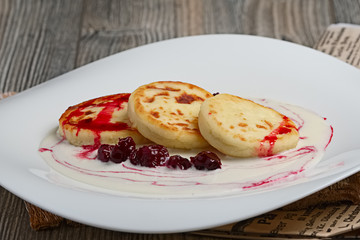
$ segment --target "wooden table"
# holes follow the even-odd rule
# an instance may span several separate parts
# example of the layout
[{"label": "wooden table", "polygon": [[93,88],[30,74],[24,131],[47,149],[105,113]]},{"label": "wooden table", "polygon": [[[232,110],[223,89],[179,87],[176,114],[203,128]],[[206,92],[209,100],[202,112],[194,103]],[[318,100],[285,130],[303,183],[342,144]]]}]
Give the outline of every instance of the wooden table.
[{"label": "wooden table", "polygon": [[[152,42],[191,35],[228,33],[257,35],[280,39],[311,47],[315,44],[328,25],[339,22],[360,24],[360,0],[343,1],[339,0],[191,0],[114,0],[110,1],[86,0],[59,0],[55,1],[25,0],[0,0],[0,92],[14,91],[18,93],[83,65],[112,54]],[[28,215],[23,201],[0,186],[0,239],[199,239],[215,239],[217,238],[195,236],[188,233],[157,235],[124,233],[105,230],[87,226],[71,227],[64,224],[58,228],[36,232],[30,228]]]}]

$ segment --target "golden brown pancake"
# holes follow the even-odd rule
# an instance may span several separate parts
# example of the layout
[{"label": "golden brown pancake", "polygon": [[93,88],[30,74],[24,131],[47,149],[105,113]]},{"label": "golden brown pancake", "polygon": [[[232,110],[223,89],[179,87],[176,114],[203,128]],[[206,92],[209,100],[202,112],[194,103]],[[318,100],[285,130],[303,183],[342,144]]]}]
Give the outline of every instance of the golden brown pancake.
[{"label": "golden brown pancake", "polygon": [[252,101],[228,94],[220,94],[204,101],[199,112],[199,127],[202,135],[214,148],[227,155],[239,157],[269,156],[293,148],[298,144],[299,136],[296,126],[292,120],[278,112],[270,108],[263,106]]},{"label": "golden brown pancake", "polygon": [[196,148],[202,148],[208,146],[207,141],[202,137],[198,128],[198,115],[200,107],[204,100],[213,96],[211,93],[197,86],[188,83],[167,81],[161,81],[144,85],[136,89],[131,95],[129,99],[128,115],[134,127],[136,127],[142,135],[154,142],[167,147],[187,149]]}]

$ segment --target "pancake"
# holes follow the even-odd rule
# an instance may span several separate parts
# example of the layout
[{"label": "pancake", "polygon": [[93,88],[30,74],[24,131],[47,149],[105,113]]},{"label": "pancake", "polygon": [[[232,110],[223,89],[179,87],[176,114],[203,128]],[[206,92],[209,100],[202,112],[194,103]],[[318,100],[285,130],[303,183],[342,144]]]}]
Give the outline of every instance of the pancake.
[{"label": "pancake", "polygon": [[59,134],[64,137],[72,144],[78,146],[85,145],[116,144],[119,138],[130,136],[133,138],[136,143],[140,144],[150,142],[140,134],[136,129],[131,127],[127,114],[128,99],[131,93],[120,93],[122,94],[117,94],[105,96],[89,100],[70,107],[62,114],[59,120]]},{"label": "pancake", "polygon": [[201,107],[198,118],[199,122],[199,128],[203,137],[215,148],[221,152],[230,156],[241,157],[269,156],[293,148],[298,144],[299,136],[296,126],[292,120],[278,112],[270,108],[263,106],[252,101],[228,94],[220,94],[205,100]]},{"label": "pancake", "polygon": [[141,86],[134,91],[129,98],[128,115],[130,120],[135,128],[144,136],[154,142],[167,147],[185,149],[202,148],[210,146],[200,133],[198,126],[198,115],[200,107],[204,100],[213,96],[211,93],[197,86],[188,83],[172,81],[155,82]]}]

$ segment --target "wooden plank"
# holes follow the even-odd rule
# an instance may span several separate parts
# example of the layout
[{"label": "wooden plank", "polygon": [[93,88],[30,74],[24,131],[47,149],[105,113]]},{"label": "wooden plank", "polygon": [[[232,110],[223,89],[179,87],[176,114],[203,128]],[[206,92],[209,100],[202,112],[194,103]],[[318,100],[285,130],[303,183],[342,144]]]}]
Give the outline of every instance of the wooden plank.
[{"label": "wooden plank", "polygon": [[213,34],[224,33],[257,35],[286,40],[308,46],[313,46],[328,25],[334,22],[330,0],[301,0],[285,1],[273,0],[269,1],[255,0],[236,1],[232,0],[219,1],[215,0],[180,0],[168,1],[164,0],[132,1],[127,0],[111,1],[104,1],[88,0],[86,4],[79,48],[79,53],[76,66],[80,66],[115,53],[131,48],[153,42],[178,37],[202,34]]},{"label": "wooden plank", "polygon": [[0,188],[0,239],[19,239],[20,234],[24,231],[24,226],[28,226],[28,222],[27,214],[24,207],[23,201],[19,198],[12,194],[11,194],[1,187]]},{"label": "wooden plank", "polygon": [[156,1],[152,0],[146,1],[134,0],[104,1],[88,0],[85,5],[83,22],[81,34],[81,40],[79,46],[79,52],[76,65],[80,66],[93,61],[121,51],[149,43],[170,38],[175,37],[174,26],[174,1],[162,0]]},{"label": "wooden plank", "polygon": [[233,5],[243,1],[234,1],[230,0],[222,1],[196,0],[175,0],[171,1],[167,0],[139,0],[131,1],[127,0],[111,1],[110,2],[104,1],[88,0],[85,7],[81,41],[79,45],[79,53],[76,66],[80,66],[112,54],[128,49],[153,42],[179,37],[194,35],[214,33],[238,33],[232,12]]},{"label": "wooden plank", "polygon": [[290,41],[299,44],[312,47],[316,42],[327,27],[330,24],[334,21],[332,14],[332,6],[330,1],[324,0],[296,0],[288,1],[284,0],[266,1],[256,0],[254,1],[246,1],[244,5],[240,8],[236,9],[237,22],[243,34],[256,35]]},{"label": "wooden plank", "polygon": [[[74,68],[77,46],[77,42],[79,35],[82,6],[82,1],[63,0],[59,1],[42,1],[0,0],[0,92],[14,91],[19,92],[55,77]],[[0,186],[0,239],[35,239],[36,234],[30,229],[28,215],[24,206],[24,201],[15,196]],[[49,237],[43,239],[50,239],[50,234]]]},{"label": "wooden plank", "polygon": [[360,0],[350,0],[344,1],[338,0],[334,0],[334,12],[335,22],[338,23],[347,23],[360,24]]},{"label": "wooden plank", "polygon": [[60,0],[62,1],[41,1],[1,0],[0,5],[0,85],[0,91],[21,91],[38,84],[74,68],[82,7],[82,1]]}]

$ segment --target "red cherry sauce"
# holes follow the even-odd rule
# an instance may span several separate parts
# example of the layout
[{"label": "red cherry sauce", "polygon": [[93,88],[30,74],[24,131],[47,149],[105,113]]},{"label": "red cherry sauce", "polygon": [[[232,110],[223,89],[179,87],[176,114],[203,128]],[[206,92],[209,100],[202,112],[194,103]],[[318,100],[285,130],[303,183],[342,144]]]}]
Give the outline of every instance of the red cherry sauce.
[{"label": "red cherry sauce", "polygon": [[[249,183],[243,186],[242,188],[245,189],[255,188],[263,186],[281,181],[293,176],[297,175],[305,171],[308,161],[305,161],[304,163],[299,169],[295,170],[287,171],[279,173],[276,174],[266,178],[257,182]],[[304,147],[294,150],[290,152],[286,155],[275,155],[267,157],[266,160],[269,160],[280,159],[284,158],[288,160],[295,159],[301,159],[302,156],[310,155],[310,158],[313,159],[317,151],[316,147],[312,146],[304,146]]]},{"label": "red cherry sauce", "polygon": [[327,148],[332,140],[334,132],[334,130],[331,124],[330,126],[331,132],[329,140],[324,149],[324,150],[327,149]]},{"label": "red cherry sauce", "polygon": [[[275,144],[278,139],[278,135],[290,133],[294,127],[296,130],[296,127],[291,123],[289,118],[285,116],[283,116],[283,120],[280,124],[278,128],[274,129],[270,134],[264,137],[264,138],[260,143],[259,154],[258,152],[259,157],[264,157],[273,155],[273,149]],[[270,143],[268,149],[265,144],[266,142]]]},{"label": "red cherry sauce", "polygon": [[273,183],[289,178],[291,176],[296,175],[304,171],[305,169],[306,168],[302,167],[298,170],[291,171],[284,173],[278,175],[280,176],[275,175],[267,178],[258,182],[251,183],[250,185],[246,185],[241,188],[246,189],[247,189],[259,187]]},{"label": "red cherry sauce", "polygon": [[[98,149],[101,144],[100,141],[100,136],[101,132],[106,131],[116,131],[128,129],[130,128],[126,123],[122,122],[111,122],[112,116],[115,110],[119,110],[123,108],[123,103],[127,103],[130,95],[129,92],[125,94],[116,94],[93,99],[71,107],[67,110],[71,110],[70,114],[68,115],[62,123],[62,125],[69,125],[74,126],[77,130],[76,135],[78,136],[79,132],[83,129],[89,130],[93,132],[95,136],[94,141],[94,145],[90,145],[82,146],[85,151],[81,153],[79,157],[88,158],[89,154]],[[98,113],[96,118],[84,118],[80,120],[75,120],[81,116],[85,116],[93,113],[89,107],[99,107],[103,109]]]},{"label": "red cherry sauce", "polygon": [[38,148],[40,149],[37,151],[41,152],[47,152],[45,151],[53,152],[53,150],[48,148]]}]

